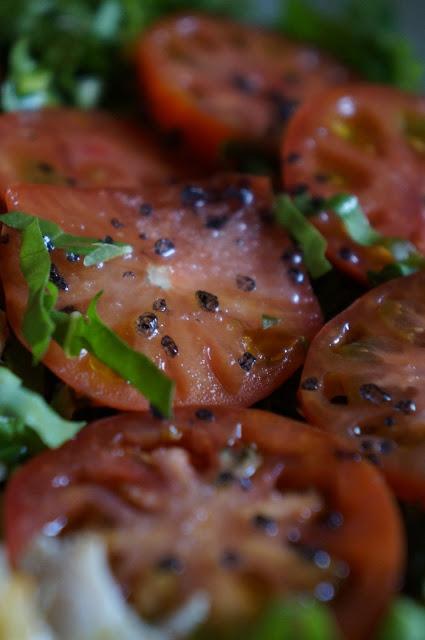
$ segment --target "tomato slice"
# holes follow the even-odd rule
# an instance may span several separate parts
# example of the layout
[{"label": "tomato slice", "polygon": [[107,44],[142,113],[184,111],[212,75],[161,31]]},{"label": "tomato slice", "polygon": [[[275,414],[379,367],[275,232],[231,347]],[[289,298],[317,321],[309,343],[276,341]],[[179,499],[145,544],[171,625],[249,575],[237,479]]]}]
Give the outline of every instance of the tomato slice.
[{"label": "tomato slice", "polygon": [[194,152],[206,161],[219,161],[224,144],[234,140],[256,144],[276,152],[281,130],[301,102],[310,97],[324,86],[347,81],[350,77],[348,69],[310,45],[296,43],[274,33],[215,18],[191,14],[169,17],[155,25],[140,41],[138,56],[141,85],[156,120],[166,130],[180,132],[182,138]]},{"label": "tomato slice", "polygon": [[425,304],[423,296],[425,273],[419,273],[412,276],[391,281],[369,292],[324,327],[315,338],[309,351],[302,376],[300,398],[303,410],[308,420],[322,428],[349,437],[363,454],[382,469],[397,495],[409,501],[418,501],[425,507],[425,402],[423,390],[425,383],[425,368],[423,360],[423,347],[425,343]]},{"label": "tomato slice", "polygon": [[[321,325],[321,314],[304,269],[291,263],[294,250],[286,233],[270,223],[272,196],[269,179],[223,176],[204,182],[163,186],[147,186],[140,192],[105,190],[80,190],[68,187],[24,185],[8,190],[6,198],[9,210],[20,210],[54,221],[69,233],[102,238],[108,237],[134,246],[133,254],[107,263],[101,267],[84,267],[81,261],[71,262],[60,251],[51,253],[57,272],[60,291],[58,308],[85,310],[95,293],[105,291],[98,306],[101,318],[135,349],[145,353],[176,382],[176,404],[198,403],[248,405],[265,396],[296,370],[304,361],[306,340],[311,339]],[[146,409],[147,403],[137,391],[88,355],[70,359],[54,343],[45,357],[45,363],[71,387],[105,405],[125,409]],[[0,260],[9,321],[19,336],[28,290],[19,269],[19,236],[9,231],[9,243],[2,245]],[[273,327],[263,328],[262,314],[272,317]]]},{"label": "tomato slice", "polygon": [[346,637],[355,640],[368,637],[397,585],[401,571],[402,545],[400,522],[391,497],[378,473],[338,440],[302,424],[259,410],[181,408],[170,422],[156,419],[149,414],[123,414],[95,422],[58,450],[42,453],[16,473],[7,487],[5,503],[7,550],[16,564],[38,534],[69,536],[82,531],[95,530],[106,541],[111,565],[126,594],[144,617],[157,619],[196,591],[208,591],[211,607],[211,623],[217,627],[251,619],[269,598],[310,592],[320,600],[332,603]]},{"label": "tomato slice", "polygon": [[[340,192],[356,194],[373,227],[382,234],[409,240],[425,253],[425,229],[423,223],[425,212],[425,191],[423,178],[425,170],[425,99],[387,87],[370,85],[353,84],[328,89],[315,98],[314,102],[305,104],[291,121],[283,141],[283,178],[287,190],[295,194],[307,191],[317,197],[326,197]],[[390,253],[382,247],[362,247],[351,240],[340,222],[332,212],[322,211],[311,219],[328,240],[328,256],[339,268],[360,280],[366,280],[368,271],[377,271],[393,261]]]},{"label": "tomato slice", "polygon": [[96,187],[106,186],[112,187],[137,188],[145,180],[165,181],[176,175],[183,175],[180,169],[176,169],[171,160],[156,144],[150,134],[127,122],[102,112],[85,112],[61,108],[36,111],[9,113],[0,116],[0,192],[4,193],[7,187],[18,182],[42,183]]}]

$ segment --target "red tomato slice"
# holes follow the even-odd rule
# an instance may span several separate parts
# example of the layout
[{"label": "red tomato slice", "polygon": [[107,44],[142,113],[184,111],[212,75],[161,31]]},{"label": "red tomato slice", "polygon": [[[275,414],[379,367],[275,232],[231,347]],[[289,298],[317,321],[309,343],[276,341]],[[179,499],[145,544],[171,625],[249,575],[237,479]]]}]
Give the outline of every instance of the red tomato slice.
[{"label": "red tomato slice", "polygon": [[[425,228],[423,224],[425,213],[425,99],[387,87],[368,85],[350,85],[329,89],[315,98],[314,102],[305,104],[291,121],[283,141],[283,180],[288,191],[298,193],[307,190],[314,196],[325,197],[342,192],[356,194],[373,227],[384,235],[404,238],[414,243],[420,251],[425,252]],[[328,256],[339,268],[360,280],[366,280],[368,270],[377,271],[393,260],[390,253],[382,247],[361,247],[350,239],[336,216],[330,212],[322,212],[311,219],[328,240]]]},{"label": "red tomato slice", "polygon": [[224,144],[230,141],[257,143],[276,152],[281,130],[300,103],[327,85],[346,81],[351,77],[346,68],[310,45],[296,43],[273,33],[216,18],[196,15],[181,15],[167,18],[153,27],[140,41],[138,55],[141,84],[155,118],[165,130],[179,131],[185,141],[195,153],[205,160],[215,162],[219,160]]},{"label": "red tomato slice", "polygon": [[[138,193],[109,190],[81,190],[65,187],[24,185],[8,190],[6,200],[10,210],[17,209],[54,221],[69,233],[101,238],[109,237],[134,246],[133,255],[107,262],[102,268],[83,266],[81,262],[69,262],[61,251],[52,253],[61,290],[58,306],[84,311],[95,294],[104,290],[99,306],[100,318],[135,349],[145,353],[176,382],[176,404],[248,405],[267,395],[301,365],[305,356],[305,346],[321,326],[321,314],[304,269],[291,266],[290,258],[294,250],[285,232],[270,222],[272,195],[268,179],[225,176],[201,183],[146,187]],[[137,391],[88,355],[70,359],[53,343],[44,361],[59,377],[79,392],[105,405],[125,409],[146,409],[146,401]],[[28,290],[19,269],[19,235],[8,231],[10,242],[2,246],[0,261],[9,321],[19,336]],[[275,326],[263,328],[262,314],[274,317]]]},{"label": "red tomato slice", "polygon": [[195,591],[207,591],[211,599],[211,621],[220,637],[220,626],[251,619],[271,597],[310,593],[333,606],[346,638],[357,640],[368,638],[399,582],[403,551],[400,522],[391,497],[379,473],[339,441],[310,427],[273,414],[254,410],[189,408],[178,411],[172,421],[159,421],[147,413],[119,415],[93,423],[60,449],[46,452],[33,459],[13,476],[6,490],[5,507],[7,549],[15,564],[39,533],[66,535],[93,529],[105,539],[112,566],[130,601],[144,617],[155,618],[179,605]]},{"label": "red tomato slice", "polygon": [[44,183],[64,185],[68,184],[88,187],[104,186],[113,187],[136,188],[145,180],[165,181],[176,175],[183,175],[156,145],[151,135],[126,121],[121,121],[110,115],[98,112],[85,112],[62,108],[37,111],[9,113],[0,116],[0,193],[4,192],[7,187],[18,182]]},{"label": "red tomato slice", "polygon": [[424,273],[419,273],[410,277],[394,280],[369,292],[324,327],[314,340],[309,351],[302,377],[300,398],[303,410],[308,420],[322,428],[348,437],[358,445],[358,450],[382,469],[397,495],[409,501],[419,501],[425,508],[425,371],[423,352],[425,330]]}]

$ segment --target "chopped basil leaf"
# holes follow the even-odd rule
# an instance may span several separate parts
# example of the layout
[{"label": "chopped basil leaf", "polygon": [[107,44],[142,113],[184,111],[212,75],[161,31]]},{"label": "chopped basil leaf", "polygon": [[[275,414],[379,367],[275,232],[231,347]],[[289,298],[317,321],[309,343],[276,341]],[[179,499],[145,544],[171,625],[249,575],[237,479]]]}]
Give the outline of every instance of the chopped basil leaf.
[{"label": "chopped basil leaf", "polygon": [[129,381],[136,388],[165,416],[170,416],[174,383],[158,369],[152,361],[143,354],[134,350],[116,334],[103,323],[97,312],[97,303],[102,293],[98,293],[90,304],[85,317],[77,312],[69,314],[57,311],[52,313],[56,326],[54,338],[69,356],[76,356],[80,354],[81,350],[85,349],[122,378]]},{"label": "chopped basil leaf", "polygon": [[0,385],[2,392],[0,396],[0,430],[3,436],[7,427],[12,441],[14,435],[21,436],[24,426],[31,428],[45,445],[52,448],[58,447],[72,437],[84,426],[85,422],[71,422],[60,417],[45,401],[40,395],[23,387],[21,380],[5,367],[0,367]]},{"label": "chopped basil leaf", "polygon": [[0,222],[8,226],[17,230],[25,230],[34,220],[38,220],[39,225],[43,238],[48,238],[56,250],[60,249],[70,253],[74,253],[85,257],[84,262],[84,266],[93,266],[124,255],[132,254],[132,247],[126,244],[117,242],[111,243],[104,242],[98,239],[73,235],[63,232],[61,228],[53,222],[21,212],[12,212],[0,216]]},{"label": "chopped basil leaf", "polygon": [[308,600],[304,602],[300,601],[276,602],[269,606],[255,627],[252,633],[248,635],[249,640],[276,640],[297,638],[304,640],[336,640],[341,638],[331,614],[326,607],[316,602]]},{"label": "chopped basil leaf", "polygon": [[339,194],[326,200],[325,204],[326,208],[331,209],[342,221],[349,237],[354,241],[363,246],[380,246],[388,250],[394,259],[393,263],[387,265],[378,272],[369,272],[368,276],[371,284],[375,285],[397,277],[409,275],[425,267],[425,258],[410,241],[391,237],[385,237],[373,229],[356,196],[344,194]]},{"label": "chopped basil leaf", "polygon": [[170,379],[161,372],[149,358],[133,349],[101,321],[96,310],[99,293],[90,303],[86,317],[77,312],[69,314],[53,310],[59,293],[57,287],[49,282],[51,262],[45,240],[46,236],[56,248],[85,255],[85,262],[88,266],[109,260],[132,250],[128,245],[103,243],[96,240],[64,234],[56,224],[19,212],[1,215],[0,222],[16,229],[22,230],[22,239],[20,255],[21,269],[29,289],[28,302],[23,321],[23,333],[31,348],[36,362],[42,358],[49,345],[52,338],[61,346],[68,357],[76,357],[85,349],[135,387],[165,416],[170,416],[174,384]]},{"label": "chopped basil leaf", "polygon": [[339,194],[329,198],[326,202],[326,206],[337,214],[342,221],[347,232],[351,239],[363,246],[367,246],[379,244],[382,236],[373,229],[363,211],[356,196],[344,194]]},{"label": "chopped basil leaf", "polygon": [[400,598],[394,604],[386,618],[377,636],[377,640],[423,640],[425,631],[425,607],[420,605],[414,601],[406,598]]},{"label": "chopped basil leaf", "polygon": [[295,205],[288,196],[277,196],[275,203],[275,213],[277,221],[286,228],[289,233],[295,240],[303,251],[305,265],[313,278],[318,278],[332,269],[331,265],[325,256],[327,244],[325,239],[317,229],[310,223],[299,209]]},{"label": "chopped basil leaf", "polygon": [[281,322],[282,321],[278,318],[264,314],[262,316],[262,328],[264,329],[268,329],[274,326],[275,326]]},{"label": "chopped basil leaf", "polygon": [[20,254],[20,267],[28,286],[29,291],[27,305],[24,316],[22,328],[24,336],[31,346],[35,362],[39,361],[47,349],[54,330],[54,324],[51,318],[50,312],[57,300],[58,290],[49,281],[51,263],[49,254],[45,245],[38,220],[34,218],[23,230]]}]

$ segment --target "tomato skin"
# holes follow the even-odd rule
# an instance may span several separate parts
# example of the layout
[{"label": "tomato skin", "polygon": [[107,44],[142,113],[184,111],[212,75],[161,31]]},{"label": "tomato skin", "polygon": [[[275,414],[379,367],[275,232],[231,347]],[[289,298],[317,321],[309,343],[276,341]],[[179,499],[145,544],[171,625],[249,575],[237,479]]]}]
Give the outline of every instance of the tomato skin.
[{"label": "tomato skin", "polygon": [[304,415],[313,425],[348,438],[365,458],[369,459],[382,470],[395,493],[403,500],[417,502],[425,508],[425,432],[423,426],[424,405],[423,392],[425,373],[422,362],[422,334],[425,323],[425,308],[423,302],[424,273],[420,272],[411,276],[390,281],[365,294],[352,305],[325,325],[313,340],[303,369],[299,398]]},{"label": "tomato skin", "polygon": [[[189,405],[198,403],[245,406],[259,400],[291,375],[302,363],[305,356],[305,339],[310,340],[322,323],[320,310],[302,265],[297,274],[302,282],[294,281],[293,272],[281,256],[294,248],[283,229],[273,227],[269,217],[273,198],[268,179],[231,176],[216,176],[210,180],[164,186],[148,185],[138,191],[72,189],[64,187],[21,185],[7,191],[7,202],[10,210],[20,210],[52,220],[69,233],[97,238],[111,237],[134,246],[132,255],[112,260],[101,267],[85,268],[81,261],[69,262],[62,252],[54,251],[51,259],[68,285],[68,291],[60,291],[57,309],[73,307],[83,312],[96,293],[104,290],[98,306],[101,319],[134,348],[146,354],[176,382],[176,405]],[[101,404],[124,410],[145,410],[148,404],[140,393],[91,356],[69,359],[54,342],[43,360],[58,376],[78,392]],[[2,246],[0,258],[9,321],[22,340],[21,325],[27,301],[26,286],[19,269],[19,234],[8,229],[9,243]],[[276,317],[279,324],[269,329],[262,329],[262,313]],[[154,318],[152,332],[142,324],[146,314]],[[162,299],[166,300],[164,310],[157,306]],[[161,250],[170,242],[170,252]]]},{"label": "tomato skin", "polygon": [[[123,414],[92,423],[74,439],[56,451],[48,451],[33,459],[13,476],[7,488],[5,503],[7,548],[12,561],[16,563],[32,538],[48,523],[58,523],[56,534],[64,526],[63,532],[80,530],[86,520],[97,522],[97,531],[126,530],[134,520],[148,518],[166,508],[162,500],[164,468],[160,476],[153,476],[146,463],[149,452],[183,449],[189,452],[194,476],[188,490],[195,490],[197,477],[214,484],[220,452],[225,447],[238,447],[255,443],[262,462],[251,477],[253,501],[258,488],[274,478],[272,485],[282,492],[317,490],[325,499],[324,514],[337,513],[340,520],[338,525],[327,527],[319,517],[299,526],[302,544],[325,551],[349,564],[350,573],[333,605],[346,639],[357,640],[369,638],[390,597],[398,586],[403,555],[400,522],[391,497],[381,477],[373,467],[355,458],[341,441],[300,423],[262,411],[212,408],[207,411],[213,418],[201,419],[195,407],[178,410],[172,421],[159,421],[148,414]],[[233,537],[231,517],[224,533],[226,543]],[[151,496],[149,506],[143,507],[143,489]],[[170,532],[171,540],[177,544],[177,529]],[[176,506],[182,497],[175,494],[170,498]],[[180,523],[178,510],[173,510],[173,520]],[[228,489],[214,488],[216,495]],[[97,496],[95,504],[90,501],[90,494]],[[239,500],[247,499],[243,491]],[[276,544],[272,535],[270,545]]]},{"label": "tomato skin", "polygon": [[2,114],[0,118],[0,134],[2,142],[0,157],[0,191],[2,195],[11,184],[22,182],[40,183],[86,187],[112,187],[137,188],[145,181],[166,182],[173,177],[185,175],[181,167],[157,143],[150,132],[141,128],[128,120],[121,120],[109,114],[98,111],[85,112],[64,108],[48,108],[37,111],[24,111]]},{"label": "tomato skin", "polygon": [[142,97],[146,97],[156,120],[165,131],[178,131],[192,152],[209,165],[219,163],[225,144],[232,141],[258,144],[264,150],[276,152],[281,129],[297,107],[300,100],[308,99],[324,86],[349,80],[352,74],[343,66],[313,47],[293,42],[274,33],[209,16],[191,14],[168,17],[158,23],[141,37],[137,55]]},{"label": "tomato skin", "polygon": [[[424,212],[423,174],[425,167],[425,157],[419,130],[421,122],[425,122],[425,99],[390,87],[365,84],[354,84],[329,88],[317,95],[314,103],[302,105],[290,122],[282,140],[281,157],[283,182],[289,192],[304,188],[313,196],[326,198],[341,192],[355,194],[374,228],[385,236],[399,237],[411,241],[423,253],[425,249],[425,237],[422,223]],[[361,282],[368,283],[368,271],[377,272],[393,261],[391,254],[381,246],[361,247],[349,237],[339,219],[331,211],[322,211],[310,219],[328,240],[328,258],[340,269]]]}]

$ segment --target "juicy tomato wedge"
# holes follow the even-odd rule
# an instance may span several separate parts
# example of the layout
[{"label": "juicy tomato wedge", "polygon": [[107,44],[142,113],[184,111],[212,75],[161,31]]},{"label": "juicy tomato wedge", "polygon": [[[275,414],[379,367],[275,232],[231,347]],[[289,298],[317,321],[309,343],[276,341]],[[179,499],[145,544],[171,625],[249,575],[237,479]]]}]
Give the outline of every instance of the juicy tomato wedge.
[{"label": "juicy tomato wedge", "polygon": [[89,187],[105,186],[112,187],[137,188],[145,180],[164,181],[176,175],[183,175],[173,165],[170,158],[157,146],[150,134],[129,123],[102,112],[85,112],[69,109],[59,108],[36,111],[9,113],[0,116],[0,193],[4,193],[8,186],[20,182],[43,183]]},{"label": "juicy tomato wedge", "polygon": [[[176,382],[176,404],[202,403],[246,406],[265,396],[293,373],[304,362],[306,342],[313,337],[321,325],[321,314],[304,269],[290,267],[287,258],[294,250],[286,233],[271,223],[272,193],[268,179],[240,177],[232,175],[190,184],[146,186],[142,191],[89,190],[43,185],[24,185],[8,190],[6,197],[9,210],[20,210],[54,221],[69,233],[124,242],[133,246],[133,254],[106,263],[101,267],[84,267],[82,261],[70,262],[62,252],[55,251],[51,254],[60,290],[58,308],[83,311],[97,292],[104,292],[99,304],[101,319],[135,349],[145,353]],[[89,355],[70,359],[53,343],[44,360],[59,378],[77,391],[108,406],[132,410],[147,409],[146,401],[138,392]],[[27,298],[27,288],[19,269],[20,236],[8,229],[9,243],[2,245],[0,261],[9,321],[19,336]],[[264,325],[263,315],[272,317],[271,328],[269,317]]]},{"label": "juicy tomato wedge", "polygon": [[409,501],[419,501],[425,508],[425,369],[423,357],[423,348],[425,344],[425,304],[424,300],[425,274],[419,273],[412,276],[391,281],[369,292],[324,327],[315,338],[309,351],[302,377],[300,396],[303,411],[310,422],[326,430],[340,434],[351,439],[362,454],[380,467],[398,496]]},{"label": "juicy tomato wedge", "polygon": [[180,15],[167,18],[156,25],[141,39],[138,52],[140,79],[144,94],[158,123],[166,130],[179,132],[185,143],[200,157],[211,162],[219,160],[225,143],[234,141],[258,144],[261,148],[276,151],[282,129],[300,103],[327,85],[346,81],[351,77],[347,69],[312,46],[293,42],[273,33],[216,18],[196,15]]},{"label": "juicy tomato wedge", "polygon": [[[283,178],[286,189],[294,194],[308,191],[312,196],[327,197],[342,192],[356,194],[374,229],[385,235],[411,240],[421,252],[425,252],[425,229],[423,222],[425,211],[425,99],[387,87],[370,85],[352,85],[329,88],[314,99],[313,103],[305,104],[292,119],[283,141]],[[362,247],[349,238],[338,218],[332,212],[322,211],[311,219],[328,240],[328,256],[339,268],[360,280],[367,280],[367,271],[378,271],[393,261],[389,251],[380,246]]]},{"label": "juicy tomato wedge", "polygon": [[7,548],[13,563],[17,563],[42,531],[65,536],[92,530],[105,539],[112,568],[130,601],[144,618],[156,619],[176,608],[197,591],[206,591],[210,599],[211,624],[218,630],[253,618],[269,598],[309,593],[332,604],[346,637],[353,640],[367,639],[397,586],[401,568],[402,544],[399,519],[391,497],[380,474],[337,439],[300,423],[259,410],[200,408],[179,409],[171,421],[161,421],[146,413],[114,416],[91,424],[60,449],[41,454],[16,473],[7,487],[5,503]]}]

